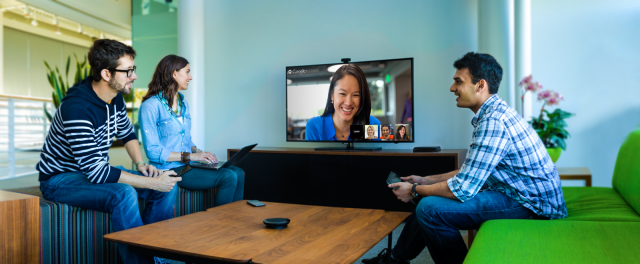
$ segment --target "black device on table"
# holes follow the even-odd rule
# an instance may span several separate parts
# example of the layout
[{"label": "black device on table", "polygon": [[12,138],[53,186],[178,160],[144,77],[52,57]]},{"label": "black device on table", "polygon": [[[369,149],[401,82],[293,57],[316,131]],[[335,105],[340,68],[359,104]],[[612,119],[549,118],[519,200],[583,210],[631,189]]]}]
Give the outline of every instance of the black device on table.
[{"label": "black device on table", "polygon": [[441,151],[441,148],[438,146],[429,146],[427,147],[414,147],[413,152],[437,152]]},{"label": "black device on table", "polygon": [[206,163],[197,161],[193,161],[188,164],[194,168],[206,169],[213,170],[217,170],[229,167],[229,166],[237,164],[240,160],[254,148],[257,144],[247,146],[243,147],[239,152],[232,156],[227,162],[221,161],[217,163]]},{"label": "black device on table", "polygon": [[265,204],[257,200],[247,200],[247,202],[248,204],[253,206],[256,207],[265,206]]}]

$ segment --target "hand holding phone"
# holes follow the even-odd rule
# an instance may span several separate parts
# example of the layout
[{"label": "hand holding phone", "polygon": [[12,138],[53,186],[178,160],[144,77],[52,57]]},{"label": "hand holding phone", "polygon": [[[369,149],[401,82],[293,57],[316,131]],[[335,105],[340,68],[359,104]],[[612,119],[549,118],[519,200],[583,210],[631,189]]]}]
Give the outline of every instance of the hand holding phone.
[{"label": "hand holding phone", "polygon": [[[387,185],[395,183],[400,182],[403,180],[398,176],[392,171],[391,171],[387,179]],[[396,190],[400,187],[394,187],[394,190]]]},{"label": "hand holding phone", "polygon": [[[170,175],[173,177],[182,177],[185,173],[189,172],[192,168],[189,165],[185,165],[183,168],[178,171],[176,175]],[[175,168],[178,169],[180,168]]]}]

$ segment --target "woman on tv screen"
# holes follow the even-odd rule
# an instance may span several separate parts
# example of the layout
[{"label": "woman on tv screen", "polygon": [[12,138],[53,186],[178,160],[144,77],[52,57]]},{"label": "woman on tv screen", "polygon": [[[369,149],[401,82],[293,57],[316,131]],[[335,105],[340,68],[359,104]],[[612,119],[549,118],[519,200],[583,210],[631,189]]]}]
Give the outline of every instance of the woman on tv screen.
[{"label": "woman on tv screen", "polygon": [[367,124],[366,129],[367,134],[366,139],[372,139],[370,140],[377,139],[378,139],[377,134],[377,125],[368,125]]},{"label": "woman on tv screen", "polygon": [[[187,160],[208,163],[218,163],[215,155],[198,149],[191,139],[191,120],[189,112],[189,105],[180,91],[188,89],[188,84],[192,77],[190,73],[190,67],[186,59],[175,55],[168,55],[161,60],[157,66],[139,111],[139,120],[141,127],[145,151],[151,164],[162,170],[175,170],[177,173]],[[182,181],[178,182],[178,186],[192,190],[201,190],[213,188],[217,188],[214,201],[215,206],[226,204],[243,199],[244,171],[237,167],[231,166],[225,169],[213,170],[194,168],[182,176]]]},{"label": "woman on tv screen", "polygon": [[364,73],[359,67],[354,64],[346,64],[339,68],[334,74],[331,79],[327,100],[324,112],[321,116],[314,117],[308,120],[306,125],[305,140],[328,141],[343,141],[350,140],[350,131],[351,125],[381,125],[380,121],[371,115],[371,99],[368,84]]},{"label": "woman on tv screen", "polygon": [[407,133],[407,131],[405,125],[398,125],[396,129],[396,131],[397,131],[394,139],[398,141],[410,141],[410,139]]}]

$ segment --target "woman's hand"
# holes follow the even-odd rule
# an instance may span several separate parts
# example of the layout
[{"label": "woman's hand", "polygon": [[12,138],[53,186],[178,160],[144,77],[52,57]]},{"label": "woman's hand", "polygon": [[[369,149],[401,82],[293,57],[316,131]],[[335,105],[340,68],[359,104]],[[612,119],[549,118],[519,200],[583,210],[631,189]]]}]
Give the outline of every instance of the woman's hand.
[{"label": "woman's hand", "polygon": [[161,174],[163,172],[152,165],[142,164],[141,165],[137,167],[137,170],[143,174],[145,176],[151,177],[155,177]]},{"label": "woman's hand", "polygon": [[194,161],[199,161],[209,163],[217,163],[218,161],[216,156],[209,152],[199,152],[197,153],[192,153],[191,156],[191,160]]}]

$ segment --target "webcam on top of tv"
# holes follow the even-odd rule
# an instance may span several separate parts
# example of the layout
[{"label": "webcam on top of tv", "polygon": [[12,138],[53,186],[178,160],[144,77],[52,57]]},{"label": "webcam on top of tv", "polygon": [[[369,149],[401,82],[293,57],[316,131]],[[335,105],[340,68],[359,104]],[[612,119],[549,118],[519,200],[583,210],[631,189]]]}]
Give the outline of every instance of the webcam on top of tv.
[{"label": "webcam on top of tv", "polygon": [[347,64],[352,60],[349,58],[342,58],[341,61],[346,64]]}]

